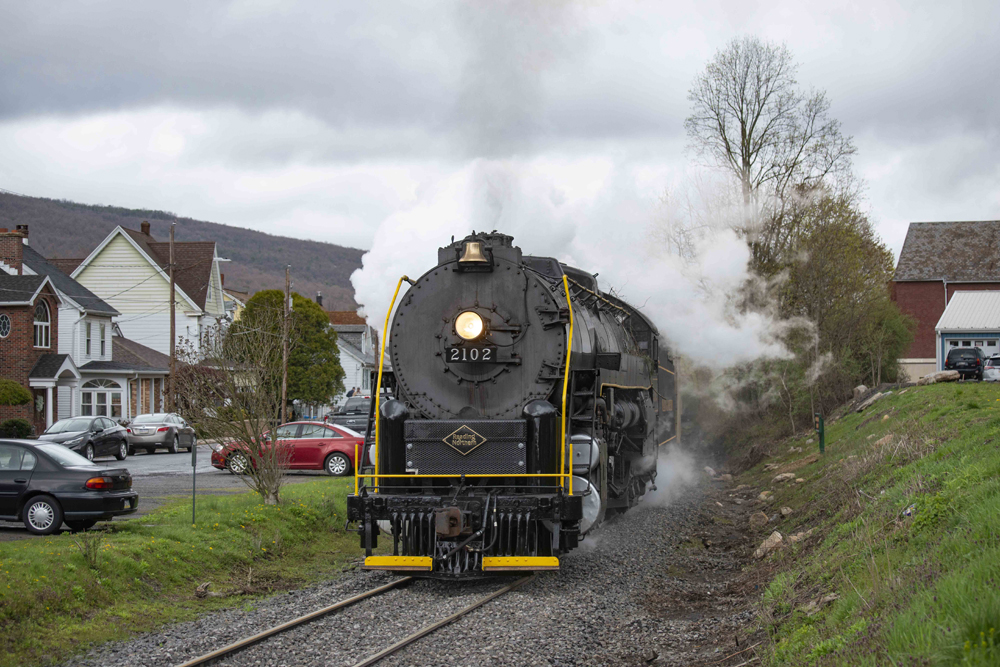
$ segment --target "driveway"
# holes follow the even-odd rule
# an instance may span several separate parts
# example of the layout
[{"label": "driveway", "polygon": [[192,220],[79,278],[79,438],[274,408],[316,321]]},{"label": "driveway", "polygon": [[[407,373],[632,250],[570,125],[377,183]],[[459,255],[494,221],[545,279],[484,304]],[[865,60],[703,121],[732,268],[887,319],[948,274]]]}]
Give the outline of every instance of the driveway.
[{"label": "driveway", "polygon": [[[139,509],[129,519],[146,514],[167,502],[191,497],[192,485],[191,454],[187,452],[169,453],[160,451],[151,454],[138,453],[119,463],[112,457],[96,459],[98,465],[110,467],[126,467],[133,475],[133,487],[139,494]],[[197,447],[196,487],[198,496],[238,493],[245,492],[248,488],[238,477],[226,471],[220,471],[210,465],[211,448],[203,444]],[[28,533],[23,524],[0,521],[0,541],[37,537]],[[286,483],[291,484],[309,481],[326,475],[321,471],[289,471]],[[118,518],[113,521],[126,520]]]}]

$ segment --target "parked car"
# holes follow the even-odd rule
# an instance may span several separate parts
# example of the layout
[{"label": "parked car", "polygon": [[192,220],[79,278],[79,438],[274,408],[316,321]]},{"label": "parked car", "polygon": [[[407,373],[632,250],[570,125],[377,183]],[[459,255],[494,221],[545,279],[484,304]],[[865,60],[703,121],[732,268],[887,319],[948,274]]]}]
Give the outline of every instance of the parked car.
[{"label": "parked car", "polygon": [[986,360],[983,376],[983,380],[993,382],[1000,381],[1000,356],[993,356]]},{"label": "parked car", "polygon": [[159,448],[165,448],[170,453],[176,453],[180,447],[184,447],[189,453],[197,444],[195,430],[181,417],[174,413],[139,414],[127,427],[130,454],[139,449],[143,449],[150,453]]},{"label": "parked car", "polygon": [[[372,399],[372,395],[358,395],[350,397],[336,412],[331,413],[326,416],[327,422],[336,425],[341,425],[363,434],[367,431]],[[391,394],[383,390],[381,401],[382,403],[392,398]]]},{"label": "parked car", "polygon": [[124,460],[129,452],[128,435],[125,428],[107,417],[75,417],[56,421],[37,440],[61,444],[91,461],[96,457],[113,456],[119,461]]},{"label": "parked car", "polygon": [[22,521],[31,533],[46,535],[58,531],[64,521],[72,531],[85,530],[97,522],[137,511],[138,495],[132,488],[132,477],[126,468],[103,468],[60,444],[38,440],[0,440],[0,520]]},{"label": "parked car", "polygon": [[[354,466],[355,446],[360,451],[364,436],[348,427],[315,421],[303,422],[292,422],[278,427],[275,431],[279,443],[291,449],[290,469],[323,470],[334,476],[345,476],[353,473]],[[241,445],[234,443],[224,445],[216,443],[212,445],[211,464],[218,469],[227,469],[236,474],[244,473],[251,464],[250,456]],[[264,433],[265,437],[270,441],[270,433]]]},{"label": "parked car", "polygon": [[950,349],[945,360],[944,370],[957,370],[961,377],[972,376],[979,380],[983,379],[985,355],[979,347],[958,347]]}]

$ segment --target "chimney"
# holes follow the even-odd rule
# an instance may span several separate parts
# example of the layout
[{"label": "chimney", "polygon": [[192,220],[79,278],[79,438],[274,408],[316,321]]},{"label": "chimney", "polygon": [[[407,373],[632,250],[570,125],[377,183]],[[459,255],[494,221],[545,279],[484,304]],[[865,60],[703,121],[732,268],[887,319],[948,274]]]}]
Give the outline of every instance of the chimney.
[{"label": "chimney", "polygon": [[23,246],[25,241],[26,233],[19,229],[14,231],[9,231],[5,228],[0,228],[0,263],[2,263],[14,271],[16,275],[22,275],[23,253]]},{"label": "chimney", "polygon": [[27,224],[23,224],[19,225],[16,225],[15,230],[21,232],[23,235],[23,244],[28,246],[29,242],[28,235],[29,235],[28,226]]},{"label": "chimney", "polygon": [[141,224],[140,228],[142,233],[146,235],[150,235],[150,225],[148,221],[143,221]]},{"label": "chimney", "polygon": [[318,291],[316,294],[315,302],[321,307],[323,306],[322,298],[322,294]]},{"label": "chimney", "polygon": [[220,272],[220,281],[222,286],[224,287],[225,281],[225,274]]}]

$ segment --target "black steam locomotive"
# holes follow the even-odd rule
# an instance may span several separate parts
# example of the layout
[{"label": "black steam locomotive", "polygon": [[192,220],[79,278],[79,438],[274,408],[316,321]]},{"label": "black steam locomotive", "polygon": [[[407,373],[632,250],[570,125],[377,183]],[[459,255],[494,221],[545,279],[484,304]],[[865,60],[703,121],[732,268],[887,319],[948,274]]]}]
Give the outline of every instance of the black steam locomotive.
[{"label": "black steam locomotive", "polygon": [[[392,370],[381,373],[381,386],[391,388],[392,398],[379,403],[373,449],[362,459],[374,463],[357,478],[355,493],[348,497],[348,519],[357,529],[367,556],[364,567],[447,577],[479,576],[495,572],[558,569],[558,556],[575,548],[581,538],[612,514],[634,506],[655,478],[658,446],[675,439],[680,418],[673,361],[650,320],[622,300],[599,290],[595,276],[546,257],[524,256],[509,235],[475,234],[439,249],[438,264],[412,283],[402,298],[382,343],[390,352]],[[375,555],[379,535],[392,542],[392,555]]]}]

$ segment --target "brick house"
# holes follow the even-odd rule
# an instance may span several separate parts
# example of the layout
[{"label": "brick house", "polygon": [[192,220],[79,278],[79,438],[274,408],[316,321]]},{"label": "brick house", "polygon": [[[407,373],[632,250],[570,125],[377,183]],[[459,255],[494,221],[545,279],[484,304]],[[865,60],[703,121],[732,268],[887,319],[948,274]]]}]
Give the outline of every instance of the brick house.
[{"label": "brick house", "polygon": [[[912,380],[939,369],[940,359],[939,345],[962,345],[967,341],[958,339],[941,342],[935,330],[955,292],[1000,291],[1000,258],[996,255],[1000,244],[1000,221],[910,223],[891,286],[892,298],[903,312],[915,318],[917,326],[913,342],[901,361],[903,368]],[[998,353],[997,339],[985,336],[970,336],[968,343],[982,348],[988,357]]]},{"label": "brick house", "polygon": [[69,355],[58,354],[58,319],[61,300],[49,277],[42,275],[26,275],[23,270],[23,243],[27,233],[21,229],[10,231],[0,228],[0,333],[0,377],[14,381],[31,390],[33,400],[30,404],[19,406],[0,406],[0,421],[12,418],[22,418],[32,423],[37,434],[58,418],[55,393],[58,386],[77,386],[81,375]]}]

